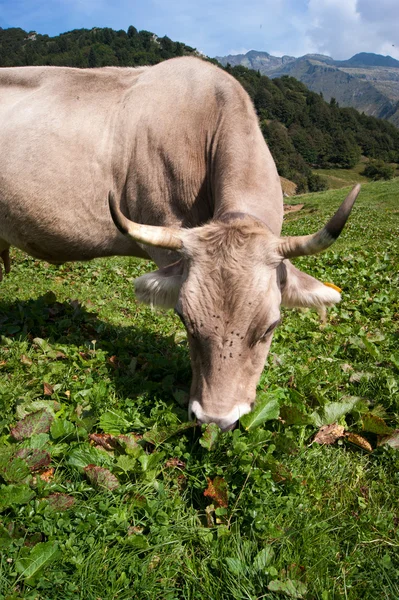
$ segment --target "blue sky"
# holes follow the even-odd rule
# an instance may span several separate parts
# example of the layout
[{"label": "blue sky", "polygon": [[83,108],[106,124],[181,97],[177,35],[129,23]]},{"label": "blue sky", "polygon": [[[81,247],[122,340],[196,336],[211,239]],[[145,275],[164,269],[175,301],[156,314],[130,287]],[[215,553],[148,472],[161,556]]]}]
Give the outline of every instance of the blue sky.
[{"label": "blue sky", "polygon": [[44,34],[54,35],[77,28],[107,27],[126,30],[129,25],[155,32],[158,36],[168,35],[172,40],[184,42],[211,56],[241,53],[253,49],[266,51],[272,54],[300,56],[306,53],[324,53],[339,59],[348,58],[358,52],[365,51],[391,55],[399,60],[399,0],[308,0],[102,0],[101,0],[0,0],[0,27],[18,27]]}]

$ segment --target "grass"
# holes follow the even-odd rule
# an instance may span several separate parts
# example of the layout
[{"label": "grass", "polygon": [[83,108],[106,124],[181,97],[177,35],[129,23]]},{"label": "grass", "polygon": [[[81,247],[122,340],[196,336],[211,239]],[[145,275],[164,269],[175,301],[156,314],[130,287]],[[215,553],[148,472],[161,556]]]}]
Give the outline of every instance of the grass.
[{"label": "grass", "polygon": [[[339,189],[351,185],[355,185],[357,182],[362,184],[367,183],[371,180],[363,175],[364,168],[369,162],[369,160],[363,156],[359,163],[351,169],[315,169],[314,173],[322,176],[327,179],[329,189]],[[399,172],[395,163],[391,163],[396,169],[396,174],[398,177]]]},{"label": "grass", "polygon": [[[364,185],[346,230],[333,248],[323,255],[298,259],[295,264],[323,280],[343,287],[343,303],[329,311],[327,326],[321,327],[315,312],[285,311],[259,385],[259,426],[245,418],[237,430],[222,435],[214,426],[200,430],[189,425],[183,404],[189,388],[190,368],[184,330],[173,313],[158,313],[135,303],[132,280],[152,266],[132,259],[114,259],[54,267],[34,260],[14,250],[12,271],[0,286],[0,598],[9,599],[217,599],[305,598],[321,600],[399,598],[399,532],[397,435],[399,406],[399,315],[398,288],[399,180]],[[344,196],[343,190],[303,196],[304,210],[286,216],[284,234],[308,234],[327,220]],[[359,438],[342,437],[330,446],[311,443],[320,426],[334,421]],[[265,419],[269,403],[279,404],[280,418]],[[393,444],[378,445],[386,434]]]},{"label": "grass", "polygon": [[315,169],[313,172],[324,177],[327,179],[329,189],[339,189],[350,185],[354,185],[359,182],[363,184],[369,182],[370,180],[362,174],[366,165],[369,161],[364,157],[351,169]]}]

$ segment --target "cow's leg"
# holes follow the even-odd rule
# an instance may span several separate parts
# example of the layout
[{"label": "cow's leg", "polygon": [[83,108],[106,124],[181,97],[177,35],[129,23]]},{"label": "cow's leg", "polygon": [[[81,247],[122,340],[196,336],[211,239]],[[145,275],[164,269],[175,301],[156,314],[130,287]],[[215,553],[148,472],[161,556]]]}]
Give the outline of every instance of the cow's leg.
[{"label": "cow's leg", "polygon": [[[0,240],[0,257],[4,265],[5,272],[6,274],[10,272],[10,262],[9,247],[10,247],[8,243],[2,240]],[[2,267],[0,262],[0,281],[2,281]]]}]

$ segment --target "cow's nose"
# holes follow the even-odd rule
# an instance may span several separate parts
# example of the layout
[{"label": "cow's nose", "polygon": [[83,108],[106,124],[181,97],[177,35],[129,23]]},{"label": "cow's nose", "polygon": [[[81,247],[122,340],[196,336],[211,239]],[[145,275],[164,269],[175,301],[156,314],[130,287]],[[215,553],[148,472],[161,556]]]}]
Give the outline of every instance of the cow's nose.
[{"label": "cow's nose", "polygon": [[237,426],[238,422],[238,421],[233,422],[231,425],[226,426],[221,423],[222,420],[215,419],[214,421],[203,421],[199,419],[197,419],[197,424],[200,426],[207,423],[213,423],[213,422],[220,427],[223,432],[226,432],[232,430]]},{"label": "cow's nose", "polygon": [[241,416],[251,411],[251,407],[249,403],[236,405],[231,411],[222,417],[220,416],[214,416],[204,411],[200,403],[196,400],[191,400],[189,407],[189,418],[191,419],[196,418],[199,425],[206,423],[215,423],[224,431],[232,430],[236,425]]}]

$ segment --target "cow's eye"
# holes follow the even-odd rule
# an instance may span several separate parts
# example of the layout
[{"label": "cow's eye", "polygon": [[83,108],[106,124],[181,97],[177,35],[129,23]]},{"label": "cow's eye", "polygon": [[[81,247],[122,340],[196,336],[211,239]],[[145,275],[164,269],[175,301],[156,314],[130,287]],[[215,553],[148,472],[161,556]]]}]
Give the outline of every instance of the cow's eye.
[{"label": "cow's eye", "polygon": [[271,324],[265,332],[261,337],[259,341],[265,341],[272,332],[279,324],[280,323],[280,319],[278,319],[278,320]]}]

